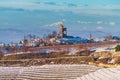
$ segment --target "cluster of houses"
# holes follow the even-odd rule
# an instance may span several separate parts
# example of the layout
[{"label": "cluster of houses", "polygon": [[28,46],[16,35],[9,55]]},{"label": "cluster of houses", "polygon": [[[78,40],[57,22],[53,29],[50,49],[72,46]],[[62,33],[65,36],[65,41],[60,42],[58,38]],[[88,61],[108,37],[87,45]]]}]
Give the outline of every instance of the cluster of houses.
[{"label": "cluster of houses", "polygon": [[78,37],[68,36],[67,33],[67,28],[63,28],[65,27],[61,24],[60,25],[60,30],[58,35],[57,32],[54,31],[50,34],[49,34],[43,38],[36,37],[35,35],[31,35],[31,34],[24,37],[25,38],[18,43],[11,43],[7,45],[3,44],[5,43],[0,43],[0,47],[2,51],[3,50],[7,52],[7,50],[8,52],[10,48],[14,49],[18,49],[26,47],[33,47],[46,46],[61,45],[73,44],[86,43],[95,43],[107,41],[116,41],[120,40],[120,38],[116,36],[109,36],[102,38],[95,38],[93,39],[91,34],[90,33],[89,39],[86,39]]}]

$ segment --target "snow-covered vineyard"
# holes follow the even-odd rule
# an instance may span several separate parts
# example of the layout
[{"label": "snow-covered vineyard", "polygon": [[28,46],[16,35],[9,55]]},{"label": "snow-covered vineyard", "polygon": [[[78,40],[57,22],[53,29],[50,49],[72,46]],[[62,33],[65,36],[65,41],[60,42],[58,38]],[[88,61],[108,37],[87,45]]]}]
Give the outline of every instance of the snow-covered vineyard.
[{"label": "snow-covered vineyard", "polygon": [[69,65],[47,65],[39,66],[23,67],[0,67],[0,80],[63,80],[72,79],[76,79],[78,77],[82,77],[82,76],[95,71],[101,68],[99,67],[97,67],[89,65],[83,65],[71,64],[73,65],[67,64]]},{"label": "snow-covered vineyard", "polygon": [[71,64],[73,65],[67,64],[69,65],[65,64],[67,65],[47,65],[39,66],[23,67],[0,67],[0,80],[120,80],[120,75],[119,77],[120,72],[120,68],[106,68],[98,67],[90,65],[86,65],[82,64],[83,65],[75,64]]},{"label": "snow-covered vineyard", "polygon": [[[100,69],[92,73],[90,73],[81,77],[75,78],[77,79],[71,79],[74,80],[120,80],[120,68],[106,68],[104,69]],[[69,80],[70,80],[70,79],[69,78]]]}]

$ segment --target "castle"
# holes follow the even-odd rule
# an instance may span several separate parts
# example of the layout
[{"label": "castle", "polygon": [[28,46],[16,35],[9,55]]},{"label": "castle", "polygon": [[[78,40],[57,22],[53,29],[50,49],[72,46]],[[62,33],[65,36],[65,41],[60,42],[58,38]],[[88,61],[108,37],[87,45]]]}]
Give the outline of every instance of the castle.
[{"label": "castle", "polygon": [[63,38],[67,37],[67,28],[63,28],[65,27],[61,24],[60,25],[60,37]]}]

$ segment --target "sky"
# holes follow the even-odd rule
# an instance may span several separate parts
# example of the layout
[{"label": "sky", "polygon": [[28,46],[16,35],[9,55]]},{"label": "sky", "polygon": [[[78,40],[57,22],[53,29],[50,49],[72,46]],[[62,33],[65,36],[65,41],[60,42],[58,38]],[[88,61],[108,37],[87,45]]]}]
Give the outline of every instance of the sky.
[{"label": "sky", "polygon": [[[120,4],[120,0],[75,0],[0,0],[0,42],[13,42],[11,41],[17,42],[21,39],[23,39],[23,36],[31,33],[42,37],[42,35],[47,34],[54,30],[59,32],[59,24],[62,23],[68,30],[68,34],[70,35],[84,37],[86,36],[83,36],[84,32],[88,32],[89,33],[93,32],[93,36],[95,31],[96,33],[97,31],[102,33],[105,32],[110,34],[115,33],[119,33],[120,31],[119,29],[120,25]],[[99,37],[99,34],[95,35]]]}]

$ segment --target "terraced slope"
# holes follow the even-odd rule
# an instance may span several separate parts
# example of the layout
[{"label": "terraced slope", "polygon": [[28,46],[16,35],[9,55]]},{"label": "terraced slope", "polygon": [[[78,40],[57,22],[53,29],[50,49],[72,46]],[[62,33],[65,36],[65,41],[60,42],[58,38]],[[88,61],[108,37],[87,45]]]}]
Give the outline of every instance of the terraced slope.
[{"label": "terraced slope", "polygon": [[46,65],[40,66],[24,67],[0,67],[0,80],[9,80],[7,79],[12,80],[61,80],[72,79],[76,79],[78,77],[82,77],[82,76],[95,71],[101,68],[89,65],[82,65],[84,64],[80,65],[74,64],[72,65]]},{"label": "terraced slope", "polygon": [[19,74],[23,71],[21,70],[25,68],[17,67],[0,67],[0,80],[12,80],[16,79],[16,78],[18,75]]},{"label": "terraced slope", "polygon": [[100,69],[95,72],[91,73],[88,74],[78,78],[72,80],[120,80],[120,68],[103,68],[105,69]]}]

